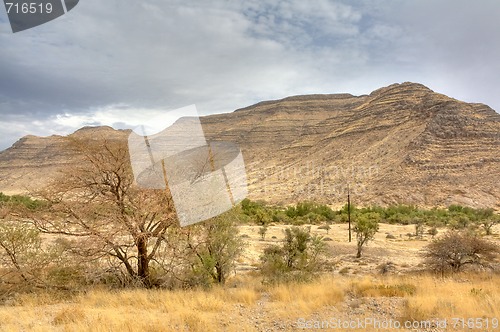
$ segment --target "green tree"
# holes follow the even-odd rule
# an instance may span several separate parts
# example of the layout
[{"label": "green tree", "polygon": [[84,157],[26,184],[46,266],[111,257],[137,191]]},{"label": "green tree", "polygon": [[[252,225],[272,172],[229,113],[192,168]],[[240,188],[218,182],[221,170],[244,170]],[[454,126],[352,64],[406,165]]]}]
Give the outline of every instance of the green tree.
[{"label": "green tree", "polygon": [[244,249],[245,244],[239,235],[239,231],[234,222],[235,218],[235,212],[231,211],[194,226],[188,232],[187,244],[194,258],[194,262],[191,266],[192,271],[197,279],[199,283],[205,284],[216,283],[224,284],[230,272],[235,266],[236,259],[240,256]]},{"label": "green tree", "polygon": [[373,239],[375,235],[379,228],[378,222],[380,218],[379,214],[374,213],[370,214],[361,215],[357,216],[354,228],[354,232],[356,233],[357,243],[357,252],[356,257],[361,258],[363,246],[367,244],[371,240]]},{"label": "green tree", "polygon": [[265,202],[259,201],[258,202],[252,201],[246,198],[241,202],[241,207],[244,214],[252,218],[257,224],[261,225],[265,225],[269,223],[272,219],[272,214],[265,205]]},{"label": "green tree", "polygon": [[496,214],[494,214],[494,210],[492,209],[481,209],[477,210],[477,215],[478,223],[484,230],[487,236],[488,235],[492,235],[492,229],[496,224],[500,223],[500,215]]},{"label": "green tree", "polygon": [[262,209],[257,209],[254,214],[255,221],[260,225],[266,225],[271,221],[271,217],[267,211],[265,209],[261,208]]},{"label": "green tree", "polygon": [[[18,276],[25,282],[31,284],[36,284],[40,282],[40,268],[47,263],[48,256],[43,252],[39,232],[28,224],[24,223],[11,222],[3,221],[0,225],[0,248],[2,252],[2,265],[12,267],[10,271]],[[8,279],[16,279],[11,277]]]},{"label": "green tree", "polygon": [[494,215],[490,217],[482,220],[480,221],[481,225],[485,231],[486,235],[491,235],[493,234],[492,230],[493,226],[500,223],[500,216],[498,215]]}]

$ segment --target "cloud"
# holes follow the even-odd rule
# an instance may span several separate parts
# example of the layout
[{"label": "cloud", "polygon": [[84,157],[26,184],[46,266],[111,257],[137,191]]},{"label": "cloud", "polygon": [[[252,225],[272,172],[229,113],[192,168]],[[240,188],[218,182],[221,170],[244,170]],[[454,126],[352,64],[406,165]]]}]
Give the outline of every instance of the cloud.
[{"label": "cloud", "polygon": [[70,113],[58,114],[52,118],[47,120],[47,122],[56,124],[64,128],[78,128],[82,126],[110,125],[122,128],[133,128],[146,122],[150,119],[156,118],[168,112],[163,109],[149,109],[133,108],[123,104],[119,104],[117,105],[110,105],[90,111],[84,114],[72,114]]},{"label": "cloud", "polygon": [[292,48],[297,48],[306,46],[315,48],[324,47],[326,42],[338,40],[342,38],[355,36],[359,33],[357,24],[361,18],[361,14],[350,6],[341,3],[323,0],[315,1],[302,1],[298,0],[286,1],[254,1],[246,1],[243,10],[245,15],[252,23],[249,30],[255,35],[277,41]]},{"label": "cloud", "polygon": [[[497,60],[500,56],[500,40],[496,37],[499,27],[500,6],[497,1],[491,0],[483,1],[472,6],[470,2],[465,0],[451,1],[439,1],[423,0],[421,1],[395,1],[391,7],[372,3],[367,3],[362,11],[370,14],[372,22],[380,22],[401,31],[400,35],[386,38],[385,41],[393,40],[392,45],[385,50],[388,54],[385,63],[392,57],[405,61],[409,72],[420,72],[423,79],[436,90],[466,101],[487,103],[500,112],[500,100],[495,92],[499,83],[500,64]],[[382,49],[375,46],[370,49]]]},{"label": "cloud", "polygon": [[68,14],[45,25],[16,34],[11,34],[4,11],[0,10],[0,128],[0,148],[4,148],[23,135],[31,133],[44,135],[72,131],[85,124],[95,123],[119,126],[129,123],[138,109],[139,114],[174,109],[195,103],[201,114],[227,112],[262,100],[279,98],[296,94],[349,92],[362,95],[382,86],[401,81],[419,81],[438,91],[466,101],[485,102],[500,110],[500,99],[496,91],[500,80],[500,42],[495,34],[500,28],[498,21],[500,8],[495,1],[483,1],[472,6],[466,1],[392,1],[384,0],[376,2],[315,0],[307,1],[287,0],[209,1],[151,0],[124,4],[121,0],[85,0]]}]

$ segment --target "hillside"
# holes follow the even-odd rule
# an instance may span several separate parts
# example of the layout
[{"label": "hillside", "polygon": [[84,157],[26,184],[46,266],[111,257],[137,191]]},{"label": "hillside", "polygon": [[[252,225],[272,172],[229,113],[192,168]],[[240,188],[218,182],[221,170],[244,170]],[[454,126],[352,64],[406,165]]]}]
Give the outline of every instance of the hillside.
[{"label": "hillside", "polygon": [[[465,103],[435,92],[420,84],[402,83],[382,88],[362,97],[345,94],[296,96],[276,101],[267,101],[230,113],[202,117],[203,128],[209,140],[237,142],[242,149],[248,173],[250,198],[284,204],[309,199],[339,206],[344,203],[348,184],[351,189],[353,200],[357,205],[407,203],[428,206],[458,204],[476,207],[492,207],[500,211],[500,115],[486,105]],[[77,156],[71,155],[64,147],[65,138],[59,136],[45,137],[26,136],[0,154],[0,191],[12,193],[35,189],[57,175],[58,170],[78,161]],[[96,135],[111,136],[117,139],[126,139],[129,131],[116,131],[108,127],[79,129],[73,136]]]}]

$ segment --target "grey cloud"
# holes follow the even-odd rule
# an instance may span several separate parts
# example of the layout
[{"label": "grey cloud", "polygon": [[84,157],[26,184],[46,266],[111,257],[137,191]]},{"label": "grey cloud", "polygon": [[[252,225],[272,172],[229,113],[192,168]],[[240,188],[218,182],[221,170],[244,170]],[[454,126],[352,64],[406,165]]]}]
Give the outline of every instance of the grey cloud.
[{"label": "grey cloud", "polygon": [[[201,113],[226,112],[265,99],[273,99],[295,94],[349,92],[361,94],[397,81],[420,81],[434,89],[460,99],[486,102],[500,111],[500,101],[496,90],[500,80],[500,43],[494,34],[500,30],[498,1],[480,1],[473,7],[469,1],[326,1],[278,1],[264,0],[232,1],[216,0],[211,2],[153,0],[136,2],[85,0],[68,14],[40,27],[12,35],[0,9],[0,110],[2,120],[0,148],[4,148],[20,136],[31,132],[39,134],[70,131],[71,125],[50,125],[57,114],[88,115],[98,109],[106,109],[110,105],[124,104],[124,114],[136,108],[172,109],[195,103]],[[117,126],[131,125],[125,121],[113,119]],[[13,124],[9,130],[2,128],[7,123]]]},{"label": "grey cloud", "polygon": [[500,65],[498,61],[500,57],[500,40],[497,36],[500,26],[500,7],[497,0],[487,0],[473,3],[464,0],[452,1],[395,1],[393,6],[380,6],[376,8],[372,5],[371,11],[377,19],[401,28],[404,32],[403,41],[396,41],[397,53],[403,58],[408,59],[408,65],[421,72],[426,79],[434,84],[435,89],[460,99],[477,102],[485,102],[500,112],[500,100],[496,91],[499,84]]}]

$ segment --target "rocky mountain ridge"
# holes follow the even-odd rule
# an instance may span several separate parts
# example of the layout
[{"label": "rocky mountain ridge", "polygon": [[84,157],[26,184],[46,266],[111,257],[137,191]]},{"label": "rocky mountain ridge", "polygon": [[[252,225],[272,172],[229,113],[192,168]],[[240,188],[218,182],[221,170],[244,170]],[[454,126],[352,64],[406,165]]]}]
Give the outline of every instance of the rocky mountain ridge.
[{"label": "rocky mountain ridge", "polygon": [[[250,198],[285,204],[303,200],[314,200],[337,206],[344,204],[348,186],[356,205],[407,203],[423,206],[445,206],[453,204],[500,209],[500,115],[486,105],[465,103],[435,92],[419,83],[401,83],[378,89],[368,95],[358,96],[347,94],[296,96],[274,101],[266,101],[226,114],[212,115],[200,118],[208,141],[228,141],[238,143],[242,149],[248,175]],[[27,136],[0,154],[0,192],[20,192],[31,186],[42,186],[57,174],[58,170],[76,161],[64,148],[64,138],[59,136],[43,138]],[[72,135],[111,135],[119,139],[126,139],[130,131],[117,131],[108,127],[83,128]]]}]

